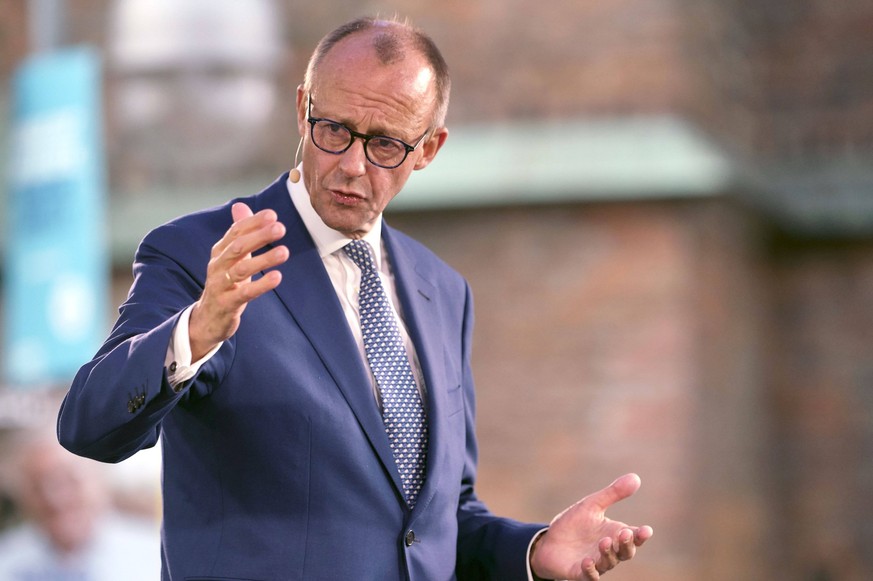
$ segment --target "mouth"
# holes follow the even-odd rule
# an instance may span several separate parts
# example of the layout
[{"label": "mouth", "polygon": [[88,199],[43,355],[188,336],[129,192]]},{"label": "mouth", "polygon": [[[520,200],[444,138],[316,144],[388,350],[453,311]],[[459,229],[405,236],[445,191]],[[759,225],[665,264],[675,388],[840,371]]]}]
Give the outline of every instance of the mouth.
[{"label": "mouth", "polygon": [[354,192],[339,190],[330,190],[331,195],[337,203],[344,205],[355,205],[365,200],[364,196]]}]

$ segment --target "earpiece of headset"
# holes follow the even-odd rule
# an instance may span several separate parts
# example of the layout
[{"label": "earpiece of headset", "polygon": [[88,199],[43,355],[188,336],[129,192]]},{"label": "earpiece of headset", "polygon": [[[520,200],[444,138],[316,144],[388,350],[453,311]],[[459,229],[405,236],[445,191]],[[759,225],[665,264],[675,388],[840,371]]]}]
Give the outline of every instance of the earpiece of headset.
[{"label": "earpiece of headset", "polygon": [[294,164],[293,168],[289,171],[289,178],[291,182],[295,184],[299,182],[301,178],[301,174],[298,168],[298,160],[302,145],[303,141],[302,137],[299,142],[297,150],[295,154]]}]

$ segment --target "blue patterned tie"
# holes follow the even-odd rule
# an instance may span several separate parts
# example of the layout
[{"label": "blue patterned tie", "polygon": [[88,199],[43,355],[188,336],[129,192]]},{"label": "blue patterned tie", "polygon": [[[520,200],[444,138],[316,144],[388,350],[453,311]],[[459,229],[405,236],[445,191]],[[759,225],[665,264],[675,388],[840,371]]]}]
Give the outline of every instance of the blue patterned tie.
[{"label": "blue patterned tie", "polygon": [[395,317],[376,269],[370,244],[362,240],[355,240],[344,247],[345,252],[361,270],[361,281],[359,295],[359,309],[363,339],[368,361],[381,393],[383,418],[408,505],[413,507],[424,481],[428,436],[427,421],[421,398]]}]

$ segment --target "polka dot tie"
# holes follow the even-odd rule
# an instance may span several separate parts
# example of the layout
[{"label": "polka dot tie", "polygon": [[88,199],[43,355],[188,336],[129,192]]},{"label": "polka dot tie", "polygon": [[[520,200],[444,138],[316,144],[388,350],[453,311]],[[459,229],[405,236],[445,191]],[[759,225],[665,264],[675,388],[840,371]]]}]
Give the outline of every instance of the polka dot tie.
[{"label": "polka dot tie", "polygon": [[421,398],[395,317],[376,269],[370,244],[362,240],[354,240],[343,249],[361,271],[361,281],[359,295],[359,309],[363,339],[367,357],[381,394],[383,419],[408,505],[413,507],[424,481],[428,436],[427,421]]}]

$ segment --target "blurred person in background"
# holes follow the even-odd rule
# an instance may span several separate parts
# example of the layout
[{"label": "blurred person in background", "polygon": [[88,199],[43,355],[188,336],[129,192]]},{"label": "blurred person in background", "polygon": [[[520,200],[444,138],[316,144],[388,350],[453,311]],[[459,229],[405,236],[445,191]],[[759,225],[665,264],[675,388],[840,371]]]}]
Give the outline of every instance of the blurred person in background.
[{"label": "blurred person in background", "polygon": [[471,353],[473,319],[471,290],[461,276],[430,251],[382,222],[382,212],[414,171],[426,168],[445,142],[450,80],[442,55],[429,37],[403,22],[362,19],[337,28],[318,44],[295,99],[303,162],[259,194],[181,218],[148,234],[136,253],[133,286],[112,332],[93,360],[80,369],[58,415],[58,438],[73,453],[118,463],[161,439],[163,454],[163,580],[211,579],[412,581],[562,579],[594,580],[633,554],[653,533],[649,526],[631,526],[605,517],[606,508],[636,492],[640,479],[631,473],[566,509],[547,526],[494,516],[475,494],[477,452]]},{"label": "blurred person in background", "polygon": [[123,515],[113,509],[111,491],[100,464],[72,455],[58,444],[56,436],[52,431],[33,429],[12,435],[4,468],[9,491],[24,520],[0,535],[0,581],[153,581],[160,576],[159,531],[156,524],[142,517]]}]

